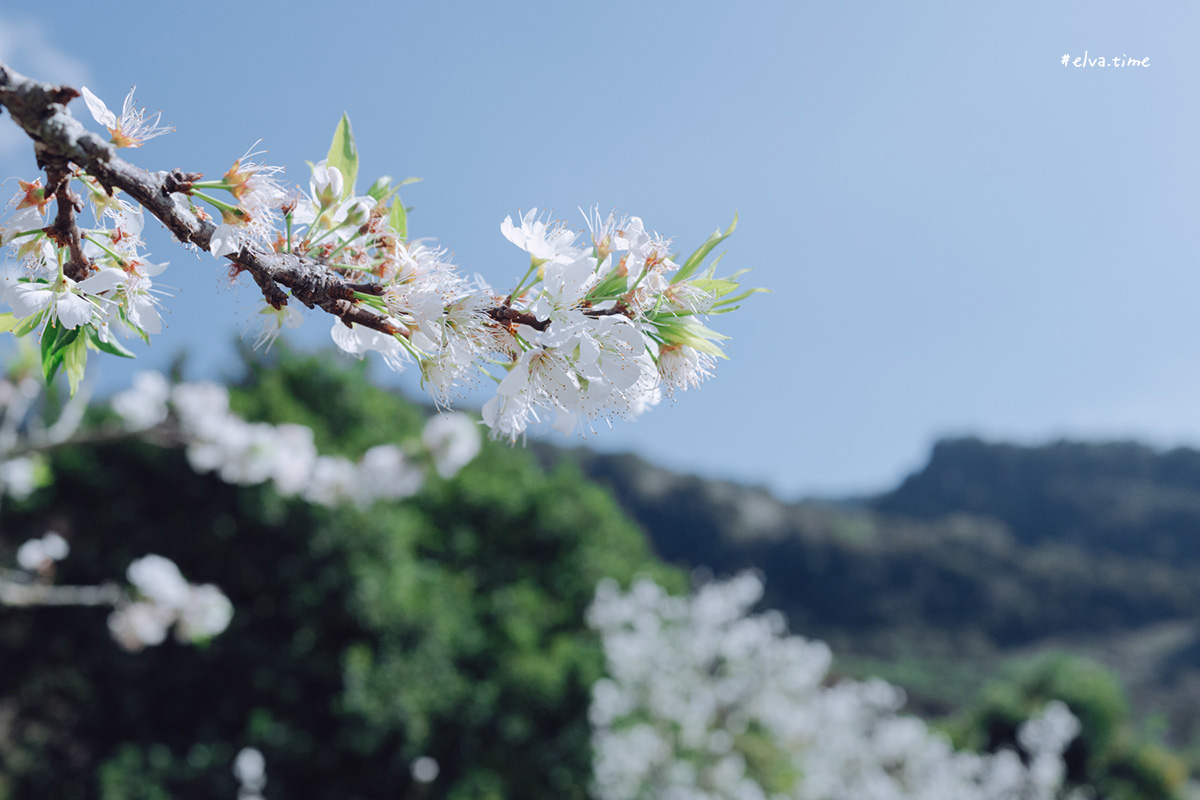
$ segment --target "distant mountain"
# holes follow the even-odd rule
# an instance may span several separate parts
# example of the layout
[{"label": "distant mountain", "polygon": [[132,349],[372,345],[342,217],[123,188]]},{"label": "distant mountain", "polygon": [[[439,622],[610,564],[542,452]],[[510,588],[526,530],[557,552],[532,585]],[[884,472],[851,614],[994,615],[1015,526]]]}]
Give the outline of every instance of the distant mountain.
[{"label": "distant mountain", "polygon": [[892,492],[875,499],[871,504],[879,512],[931,520],[956,512],[990,517],[1005,523],[1021,543],[1032,544],[1049,542],[1076,545],[1087,550],[1166,560],[1200,561],[1200,451],[1182,448],[1164,452],[1133,442],[1094,444],[1062,441],[1039,447],[992,444],[973,438],[940,441],[934,448],[928,465]]},{"label": "distant mountain", "polygon": [[1136,704],[1165,711],[1177,740],[1190,736],[1200,713],[1200,452],[1184,449],[1161,452],[1137,443],[1095,444],[1064,442],[1031,448],[960,438],[937,443],[927,466],[892,492],[850,503],[782,502],[763,489],[673,473],[634,456],[537,449],[543,461],[573,461],[586,476],[610,489],[621,506],[643,527],[661,558],[718,575],[754,568],[766,577],[765,605],[785,611],[795,631],[831,642],[847,669],[866,669],[907,686],[927,712],[946,712],[971,693],[1007,657],[1063,646],[1104,658],[1127,679]]}]

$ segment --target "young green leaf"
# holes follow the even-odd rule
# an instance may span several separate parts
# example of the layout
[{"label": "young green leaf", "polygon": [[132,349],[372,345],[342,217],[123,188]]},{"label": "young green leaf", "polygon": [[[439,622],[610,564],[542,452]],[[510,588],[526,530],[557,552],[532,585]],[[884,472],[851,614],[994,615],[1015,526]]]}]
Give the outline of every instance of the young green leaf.
[{"label": "young green leaf", "polygon": [[342,174],[344,181],[342,200],[353,195],[358,169],[358,156],[348,116],[344,113],[336,129],[327,158],[327,166],[337,168]]},{"label": "young green leaf", "polygon": [[392,229],[400,239],[407,239],[407,212],[401,199],[397,196],[393,202],[389,215],[389,221]]},{"label": "young green leaf", "polygon": [[118,342],[111,339],[107,342],[100,339],[96,330],[90,327],[88,329],[88,339],[91,346],[99,351],[126,358],[136,358],[135,354],[130,351]]},{"label": "young green leaf", "polygon": [[366,195],[373,198],[379,203],[385,203],[395,192],[397,188],[392,186],[392,178],[385,175],[376,180],[368,190]]},{"label": "young green leaf", "polygon": [[[70,344],[60,350],[63,354],[63,362],[68,380],[70,396],[74,396],[85,372],[88,352],[87,337],[76,335]],[[74,331],[78,335],[78,330]]]},{"label": "young green leaf", "polygon": [[29,333],[37,327],[41,322],[45,314],[44,310],[27,317],[20,321],[12,330],[14,336],[19,338]]},{"label": "young green leaf", "polygon": [[79,338],[79,328],[68,329],[60,325],[44,330],[41,346],[41,353],[43,372],[47,384],[50,383],[63,361],[65,349]]},{"label": "young green leaf", "polygon": [[703,261],[712,250],[732,233],[737,228],[738,216],[736,212],[730,225],[724,232],[716,231],[710,235],[704,244],[689,256],[672,279],[672,283],[677,283],[690,277],[700,266]]}]

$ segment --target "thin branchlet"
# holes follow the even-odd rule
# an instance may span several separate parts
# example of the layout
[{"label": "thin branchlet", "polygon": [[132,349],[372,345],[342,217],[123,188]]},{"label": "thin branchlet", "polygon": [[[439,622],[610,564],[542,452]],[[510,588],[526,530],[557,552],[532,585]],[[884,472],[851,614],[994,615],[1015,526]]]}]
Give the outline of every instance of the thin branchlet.
[{"label": "thin branchlet", "polygon": [[76,223],[76,214],[82,211],[84,207],[82,199],[69,188],[72,174],[69,164],[64,160],[59,159],[46,164],[45,169],[47,176],[47,195],[54,194],[56,201],[57,211],[55,220],[48,230],[58,245],[67,247],[70,257],[63,267],[64,275],[76,281],[81,281],[88,277],[93,265],[83,252],[81,233]]}]

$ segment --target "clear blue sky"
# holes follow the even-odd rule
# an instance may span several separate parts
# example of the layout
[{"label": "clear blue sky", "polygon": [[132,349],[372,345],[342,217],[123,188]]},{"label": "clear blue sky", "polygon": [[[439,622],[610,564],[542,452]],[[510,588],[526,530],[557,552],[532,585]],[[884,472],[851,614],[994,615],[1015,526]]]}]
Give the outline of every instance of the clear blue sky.
[{"label": "clear blue sky", "polygon": [[[258,138],[295,183],[307,184],[306,161],[323,157],[336,119],[345,110],[354,123],[367,180],[380,173],[426,179],[405,192],[413,234],[441,239],[465,269],[503,285],[519,275],[523,256],[498,234],[502,217],[536,205],[576,220],[576,206],[595,203],[637,215],[687,250],[740,212],[724,265],[754,268],[753,282],[775,290],[719,321],[731,359],[704,389],[589,441],[607,449],[632,449],[668,466],[772,486],[786,496],[881,489],[921,463],[936,436],[967,433],[1033,442],[1057,436],[1138,437],[1162,444],[1200,443],[1200,227],[1199,7],[1185,3],[755,3],[736,11],[729,3],[438,4],[155,2],[110,8],[69,0],[40,9],[0,10],[0,56],[28,75],[85,83],[113,106],[137,83],[137,98],[179,129],[131,154],[141,166],[221,173]],[[163,365],[182,347],[190,349],[194,377],[232,372],[230,343],[244,324],[255,294],[249,281],[229,289],[212,257],[192,257],[161,235],[150,240],[155,256],[173,264],[160,281],[178,288],[165,333],[136,366]],[[32,157],[8,120],[0,120],[0,176],[34,174]],[[1148,68],[1063,67],[1085,52],[1150,60]],[[328,321],[312,315],[299,340],[314,345],[327,341]],[[129,368],[109,361],[99,386],[119,386]]]}]

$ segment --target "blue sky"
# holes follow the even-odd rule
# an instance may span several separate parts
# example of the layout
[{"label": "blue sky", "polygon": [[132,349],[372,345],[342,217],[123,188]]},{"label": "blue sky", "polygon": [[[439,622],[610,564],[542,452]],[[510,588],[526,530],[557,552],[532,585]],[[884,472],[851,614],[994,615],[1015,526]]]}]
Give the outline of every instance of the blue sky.
[{"label": "blue sky", "polygon": [[[84,83],[114,106],[137,83],[137,99],[178,129],[131,154],[150,169],[182,168],[218,175],[258,139],[294,183],[307,184],[307,161],[322,158],[341,112],[353,119],[366,181],[381,173],[426,179],[405,191],[413,235],[437,237],[464,268],[500,285],[518,278],[525,262],[497,228],[505,215],[536,206],[581,223],[576,207],[594,204],[638,215],[686,251],[740,213],[723,265],[752,268],[751,282],[774,290],[719,321],[731,359],[702,390],[588,440],[604,449],[633,449],[663,465],[770,486],[784,495],[876,491],[921,464],[936,437],[969,433],[1030,443],[1060,436],[1145,439],[1163,445],[1200,443],[1200,279],[1197,275],[1200,161],[1197,155],[1200,9],[1185,3],[831,4],[760,3],[736,10],[724,2],[581,4],[149,3],[112,10],[69,0],[50,8],[0,11],[0,59],[35,77]],[[159,281],[177,288],[167,330],[132,368],[163,365],[186,347],[194,377],[235,374],[232,341],[245,324],[256,295],[248,280],[231,289],[215,259],[190,255],[161,235],[149,239],[154,256],[172,263]],[[8,120],[0,120],[0,177],[34,175],[32,155]],[[1149,60],[1148,67],[1063,67],[1085,52]],[[297,341],[313,348],[329,341],[327,321],[311,314]],[[130,365],[108,361],[97,376],[101,391],[127,381]]]}]

